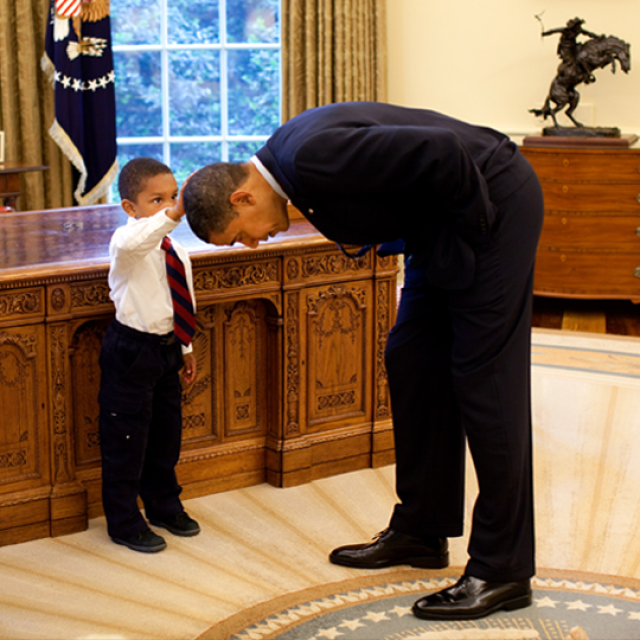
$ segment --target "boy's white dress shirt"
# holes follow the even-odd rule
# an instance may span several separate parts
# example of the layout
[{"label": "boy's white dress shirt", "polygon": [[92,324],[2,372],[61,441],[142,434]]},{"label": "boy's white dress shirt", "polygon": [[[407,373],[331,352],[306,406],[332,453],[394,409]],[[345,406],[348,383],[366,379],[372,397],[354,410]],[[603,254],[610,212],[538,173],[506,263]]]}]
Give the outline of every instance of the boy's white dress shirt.
[{"label": "boy's white dress shirt", "polygon": [[[178,226],[179,222],[175,221],[168,217],[164,209],[152,216],[138,219],[130,217],[126,224],[115,230],[110,243],[109,252],[111,263],[109,274],[110,297],[116,306],[116,319],[122,324],[142,332],[163,335],[173,332],[173,307],[166,269],[166,252],[159,247],[163,238]],[[172,238],[172,244],[184,266],[189,290],[191,294],[195,312],[195,299],[191,263],[188,253],[177,241]],[[182,347],[182,353],[192,352],[193,346]]]}]

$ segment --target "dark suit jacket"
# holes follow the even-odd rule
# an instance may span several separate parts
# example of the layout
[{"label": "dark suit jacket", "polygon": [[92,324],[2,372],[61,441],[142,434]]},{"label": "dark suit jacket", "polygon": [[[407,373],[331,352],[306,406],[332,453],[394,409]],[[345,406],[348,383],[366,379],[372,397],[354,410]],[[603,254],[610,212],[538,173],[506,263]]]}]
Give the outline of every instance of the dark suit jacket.
[{"label": "dark suit jacket", "polygon": [[429,110],[411,109],[380,103],[335,103],[305,111],[277,129],[257,155],[297,207],[317,229],[330,239],[345,244],[378,244],[402,238],[411,266],[424,268],[432,284],[449,288],[464,288],[472,282],[474,270],[474,245],[487,241],[498,210],[497,206],[533,173],[530,167],[507,136],[491,129],[474,126]]}]

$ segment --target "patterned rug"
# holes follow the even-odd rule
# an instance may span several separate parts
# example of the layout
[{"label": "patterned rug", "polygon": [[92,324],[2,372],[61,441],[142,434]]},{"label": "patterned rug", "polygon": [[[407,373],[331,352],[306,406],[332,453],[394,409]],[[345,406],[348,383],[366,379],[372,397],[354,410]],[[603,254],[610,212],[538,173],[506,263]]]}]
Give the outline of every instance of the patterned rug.
[{"label": "patterned rug", "polygon": [[453,583],[466,563],[470,516],[478,489],[470,460],[468,465],[465,536],[449,540],[452,567],[439,572],[414,569],[366,571],[332,565],[326,557],[335,546],[366,541],[386,526],[396,500],[394,467],[364,469],[283,489],[264,484],[188,500],[185,508],[201,523],[202,533],[190,539],[167,535],[168,549],[159,554],[138,554],[108,540],[104,518],[91,519],[87,532],[0,547],[0,640],[481,640],[586,640],[640,640],[640,440],[637,433],[640,410],[640,339],[534,330],[532,356],[537,576],[534,583],[534,601],[529,608],[468,623],[418,621],[409,611],[415,599]]},{"label": "patterned rug", "polygon": [[386,575],[382,581],[370,576],[306,590],[270,601],[223,621],[201,636],[200,640],[571,640],[635,640],[640,638],[640,581],[573,572],[543,572],[533,580],[533,602],[530,607],[513,612],[500,612],[480,620],[460,622],[435,622],[418,620],[410,612],[414,601],[426,593],[448,587],[457,580],[451,568],[439,572],[416,570],[397,571]]}]

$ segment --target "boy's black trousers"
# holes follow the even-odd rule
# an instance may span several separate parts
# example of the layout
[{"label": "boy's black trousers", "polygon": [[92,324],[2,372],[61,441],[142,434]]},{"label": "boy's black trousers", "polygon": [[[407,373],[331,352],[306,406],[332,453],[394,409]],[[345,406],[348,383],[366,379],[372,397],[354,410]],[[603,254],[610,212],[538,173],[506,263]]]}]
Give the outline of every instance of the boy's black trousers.
[{"label": "boy's black trousers", "polygon": [[176,514],[183,510],[179,497],[181,490],[176,478],[175,469],[180,453],[182,420],[181,415],[181,387],[178,373],[182,365],[181,347],[172,334],[163,336],[145,333],[130,328],[114,320],[108,328],[103,339],[100,363],[102,373],[99,400],[101,410],[99,423],[102,459],[102,496],[109,536],[120,538],[127,538],[145,530],[148,526],[138,507],[137,498],[142,497],[147,517],[161,520]]}]

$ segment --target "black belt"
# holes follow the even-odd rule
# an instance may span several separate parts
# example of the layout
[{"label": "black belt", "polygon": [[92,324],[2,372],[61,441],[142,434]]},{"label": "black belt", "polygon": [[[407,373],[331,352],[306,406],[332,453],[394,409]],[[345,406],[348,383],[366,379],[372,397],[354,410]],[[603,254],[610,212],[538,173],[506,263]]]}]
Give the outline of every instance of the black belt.
[{"label": "black belt", "polygon": [[174,344],[177,340],[173,332],[166,334],[154,334],[137,330],[127,326],[114,319],[111,327],[119,334],[139,341],[150,342],[164,346],[168,346]]}]

